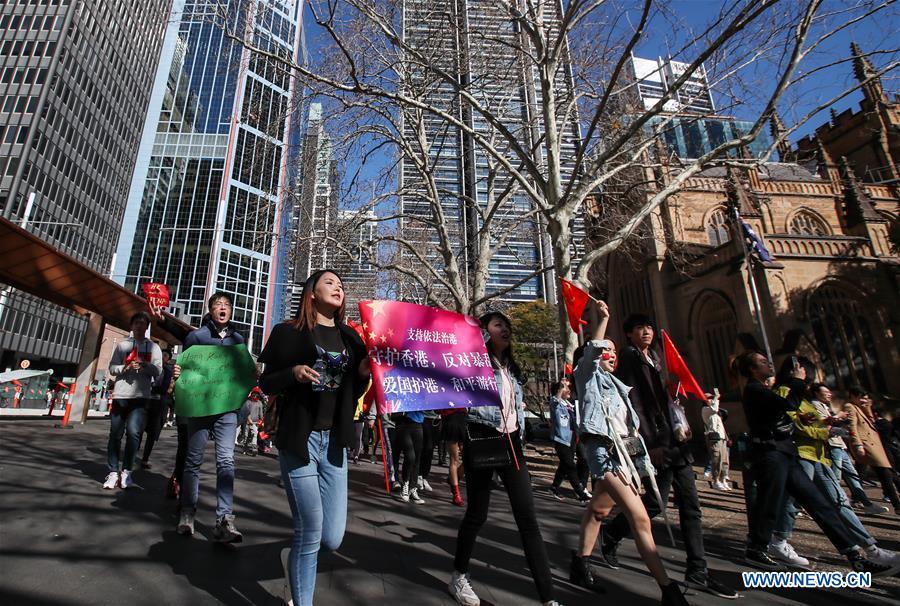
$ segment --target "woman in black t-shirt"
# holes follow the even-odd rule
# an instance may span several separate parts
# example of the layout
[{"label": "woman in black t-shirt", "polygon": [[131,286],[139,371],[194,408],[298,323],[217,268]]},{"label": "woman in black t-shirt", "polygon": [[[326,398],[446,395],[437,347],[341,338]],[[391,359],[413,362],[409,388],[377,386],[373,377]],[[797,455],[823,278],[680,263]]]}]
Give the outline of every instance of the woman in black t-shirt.
[{"label": "woman in black t-shirt", "polygon": [[278,448],[282,477],[294,521],[294,536],[288,562],[288,573],[294,605],[305,606],[313,603],[318,553],[320,549],[335,550],[341,544],[346,524],[347,502],[347,466],[346,449],[352,445],[354,437],[353,417],[356,403],[368,384],[369,368],[365,347],[357,334],[344,323],[344,293],[341,280],[335,272],[323,269],[312,274],[304,285],[298,318],[275,327],[260,356],[266,367],[259,381],[262,391],[279,398],[280,417],[275,443]]}]

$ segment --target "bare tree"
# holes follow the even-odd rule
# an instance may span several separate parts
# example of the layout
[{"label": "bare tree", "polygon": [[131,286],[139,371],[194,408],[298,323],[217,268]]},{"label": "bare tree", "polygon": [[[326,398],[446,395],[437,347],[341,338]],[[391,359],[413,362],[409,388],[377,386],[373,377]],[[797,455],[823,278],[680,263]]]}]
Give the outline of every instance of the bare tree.
[{"label": "bare tree", "polygon": [[[306,65],[272,54],[239,31],[227,34],[295,75],[357,124],[357,142],[390,155],[394,167],[402,156],[413,169],[386,192],[385,199],[421,197],[429,211],[410,218],[403,208],[387,219],[410,228],[384,236],[404,253],[390,267],[421,286],[426,298],[469,313],[490,298],[505,293],[488,289],[490,260],[517,226],[505,227],[502,221],[536,221],[548,237],[554,274],[586,282],[591,266],[630,239],[654,210],[702,169],[717,165],[744,167],[767,159],[779,142],[758,158],[735,153],[755,140],[776,110],[792,106],[792,92],[852,57],[834,56],[829,46],[843,31],[865,21],[873,23],[894,12],[895,0],[856,0],[824,4],[823,0],[726,0],[710,12],[705,26],[687,27],[668,1],[654,0],[310,0],[309,17],[316,26],[316,58]],[[602,244],[573,258],[573,232],[586,204],[628,174],[649,182],[659,164],[655,144],[673,123],[672,106],[692,97],[695,77],[704,69],[718,99],[718,113],[741,113],[753,124],[745,131],[725,138],[697,157],[683,161],[680,171],[665,185],[635,199]],[[654,104],[636,102],[639,82],[629,70],[631,56],[651,37],[667,39],[671,59],[684,63]],[[462,134],[486,167],[478,197],[444,189],[438,176],[444,149]],[[780,137],[788,137],[818,112],[859,87],[857,83],[788,115],[790,125]],[[447,213],[451,199],[462,210],[469,246],[463,251],[456,244],[460,236]],[[504,85],[514,77],[527,84],[525,108],[503,96]],[[881,67],[876,78],[897,68],[897,48],[875,49]],[[574,347],[574,335],[560,318],[568,352]],[[423,27],[426,35],[410,35],[412,23]],[[546,262],[536,273],[549,270]]]}]

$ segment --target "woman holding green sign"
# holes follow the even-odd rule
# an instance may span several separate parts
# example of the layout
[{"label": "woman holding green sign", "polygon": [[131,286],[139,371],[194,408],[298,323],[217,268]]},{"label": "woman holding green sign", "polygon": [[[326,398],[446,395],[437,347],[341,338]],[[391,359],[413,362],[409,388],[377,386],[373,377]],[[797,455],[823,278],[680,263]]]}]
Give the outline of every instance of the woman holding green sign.
[{"label": "woman holding green sign", "polygon": [[275,443],[278,448],[282,476],[293,518],[294,536],[288,562],[288,572],[293,602],[297,606],[311,606],[313,602],[318,554],[321,547],[332,552],[341,544],[346,524],[347,506],[347,448],[353,445],[355,436],[353,418],[357,400],[362,396],[368,384],[369,366],[365,346],[356,332],[344,323],[345,299],[341,278],[334,271],[322,270],[312,274],[304,284],[298,317],[275,327],[260,356],[265,368],[258,383],[265,393],[277,396],[280,413]]}]

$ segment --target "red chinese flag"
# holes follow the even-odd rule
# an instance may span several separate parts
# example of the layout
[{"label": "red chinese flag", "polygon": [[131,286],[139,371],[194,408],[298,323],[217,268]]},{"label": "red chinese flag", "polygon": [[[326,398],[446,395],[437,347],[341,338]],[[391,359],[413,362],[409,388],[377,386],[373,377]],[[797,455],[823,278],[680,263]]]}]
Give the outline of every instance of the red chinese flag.
[{"label": "red chinese flag", "polygon": [[566,362],[564,366],[564,374],[565,376],[569,376],[573,375],[574,371],[572,364],[568,362]]},{"label": "red chinese flag", "polygon": [[704,402],[708,401],[703,391],[700,387],[697,381],[687,366],[666,332],[662,331],[664,350],[667,370],[669,374],[674,374],[679,380],[678,394],[686,396],[690,394],[699,400]]},{"label": "red chinese flag", "polygon": [[168,288],[165,284],[157,283],[147,283],[142,286],[145,295],[151,310],[158,308],[164,308],[169,306],[170,302],[170,296]]},{"label": "red chinese flag", "polygon": [[561,278],[562,288],[562,296],[565,303],[570,325],[576,333],[580,332],[580,325],[588,323],[581,318],[590,298],[588,294],[571,281]]},{"label": "red chinese flag", "polygon": [[353,321],[347,318],[346,324],[356,332],[360,337],[364,343],[367,343],[367,339],[364,328],[360,325]]}]

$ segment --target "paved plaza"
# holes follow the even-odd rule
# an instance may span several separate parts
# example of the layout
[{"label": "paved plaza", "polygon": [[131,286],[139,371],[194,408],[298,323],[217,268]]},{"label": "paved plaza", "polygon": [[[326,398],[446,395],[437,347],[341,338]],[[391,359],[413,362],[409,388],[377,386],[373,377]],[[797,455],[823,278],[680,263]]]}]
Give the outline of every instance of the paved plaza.
[{"label": "paved plaza", "polygon": [[[136,487],[127,491],[103,491],[100,486],[106,473],[105,453],[108,422],[98,418],[73,429],[56,429],[50,420],[4,419],[0,429],[0,605],[143,605],[178,604],[281,605],[285,586],[281,558],[291,536],[291,519],[282,488],[278,488],[278,463],[274,458],[237,456],[235,519],[245,538],[241,545],[224,547],[210,542],[214,513],[214,465],[211,444],[203,472],[197,534],[191,539],[175,534],[174,502],[164,499],[163,490],[175,460],[175,430],[165,429],[152,457],[153,469],[135,472]],[[367,463],[351,465],[348,529],[339,553],[321,557],[315,604],[323,606],[385,604],[412,605],[453,605],[446,588],[461,510],[450,503],[443,485],[446,469],[435,465],[431,478],[437,492],[425,494],[426,505],[406,505],[386,495],[380,466]],[[621,546],[621,570],[602,570],[607,593],[595,595],[567,582],[570,549],[575,546],[580,508],[574,500],[556,501],[545,491],[552,462],[549,445],[530,450],[539,516],[553,567],[558,600],[566,606],[596,604],[648,606],[658,603],[658,590],[629,541]],[[473,586],[487,606],[538,604],[505,494],[494,492],[490,521],[480,536],[471,571]],[[742,491],[712,492],[700,481],[710,567],[721,581],[740,588],[742,537],[746,531]],[[900,599],[900,578],[877,579],[869,590],[747,590],[737,603],[690,591],[687,597],[692,604],[801,604],[813,606],[897,604]],[[793,541],[799,552],[815,559],[816,570],[847,570],[813,523],[802,518]],[[900,517],[886,515],[861,518],[883,547],[900,550]],[[654,527],[665,563],[677,580],[683,578],[683,554],[670,546],[661,522]],[[677,527],[677,510],[671,510],[672,524]]]}]

